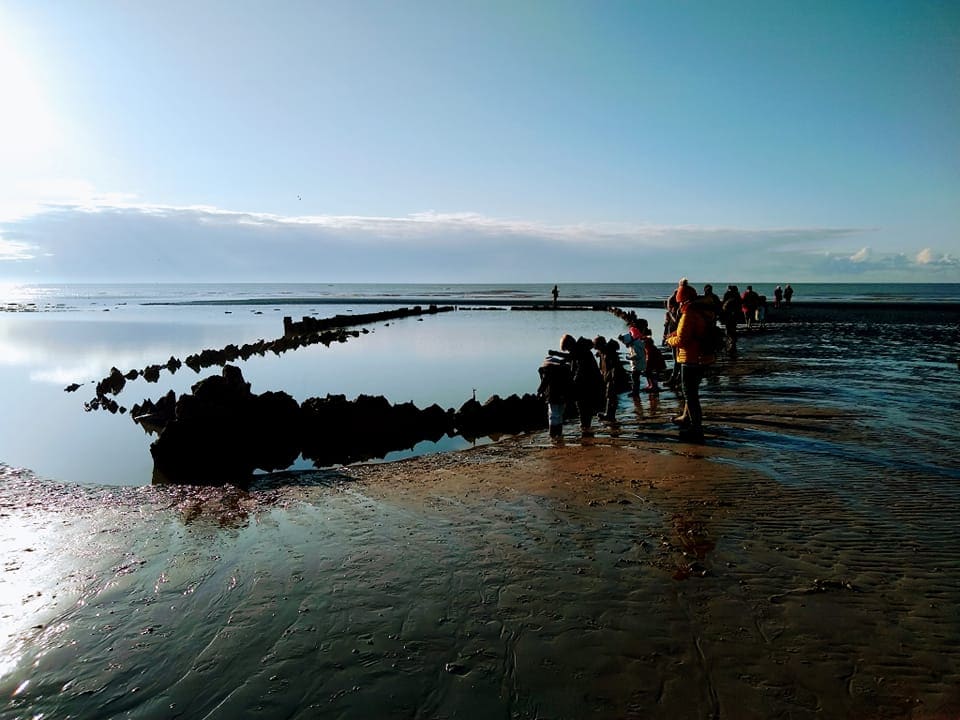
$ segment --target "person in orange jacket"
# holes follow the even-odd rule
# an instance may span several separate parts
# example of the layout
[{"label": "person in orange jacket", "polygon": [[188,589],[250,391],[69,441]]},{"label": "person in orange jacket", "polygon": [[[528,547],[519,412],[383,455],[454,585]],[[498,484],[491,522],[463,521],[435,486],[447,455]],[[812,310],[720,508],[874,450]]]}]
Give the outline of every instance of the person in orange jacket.
[{"label": "person in orange jacket", "polygon": [[684,402],[683,411],[673,420],[681,425],[681,439],[686,439],[696,442],[703,442],[702,411],[699,395],[699,388],[706,367],[714,362],[716,357],[702,348],[702,343],[705,338],[709,327],[716,322],[711,303],[697,302],[697,293],[694,287],[688,284],[677,290],[677,299],[680,304],[680,319],[676,331],[667,337],[667,344],[677,351],[677,363],[680,367],[680,387]]}]

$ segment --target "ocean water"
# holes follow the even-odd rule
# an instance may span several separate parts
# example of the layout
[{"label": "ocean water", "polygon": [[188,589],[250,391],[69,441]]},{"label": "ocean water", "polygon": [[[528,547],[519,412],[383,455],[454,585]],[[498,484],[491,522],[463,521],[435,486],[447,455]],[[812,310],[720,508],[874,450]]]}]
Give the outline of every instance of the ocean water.
[{"label": "ocean water", "polygon": [[[737,657],[739,681],[759,683],[755,697],[780,698],[773,716],[815,717],[832,707],[844,716],[933,717],[913,714],[917,699],[940,700],[957,675],[956,509],[960,507],[960,327],[956,321],[839,318],[745,334],[736,357],[719,365],[702,386],[709,445],[724,451],[716,461],[763,472],[771,484],[727,489],[721,484],[683,504],[704,522],[761,494],[778,493],[785,506],[727,526],[714,518],[711,538],[726,554],[702,585],[678,584],[653,555],[675,518],[658,518],[647,502],[576,505],[512,491],[470,507],[442,496],[416,502],[301,471],[264,478],[251,489],[150,487],[149,437],[126,416],[82,410],[96,382],[114,366],[124,371],[197,351],[282,335],[282,317],[395,308],[387,298],[425,294],[405,288],[362,290],[374,303],[357,303],[340,287],[304,303],[305,288],[169,287],[59,288],[30,296],[44,312],[0,312],[0,537],[6,560],[0,579],[0,719],[31,718],[586,717],[631,700],[637,716],[718,716],[719,669],[703,659]],[[390,400],[456,406],[468,397],[532,391],[543,354],[563,333],[615,335],[623,324],[610,313],[589,311],[521,312],[465,306],[454,313],[375,324],[369,334],[329,348],[317,346],[240,363],[255,392],[284,389],[299,399],[329,393],[384,393]],[[618,426],[601,428],[595,440],[683,455],[688,447],[670,440],[679,399],[666,391],[659,397],[621,398]],[[205,375],[184,368],[154,384],[133,380],[117,398],[126,405],[188,387]],[[509,293],[533,299],[542,288],[450,288],[442,291],[478,301]],[[897,301],[950,301],[955,286],[903,290]],[[880,299],[878,287],[821,290],[820,299]],[[803,626],[803,616],[835,596],[829,613]],[[849,594],[828,590],[821,580],[852,583]],[[446,446],[414,449],[411,454],[463,447],[453,438]],[[597,297],[640,291],[599,286]],[[661,311],[640,309],[656,330]],[[721,600],[733,602],[727,615],[710,609]],[[63,391],[70,382],[86,383],[74,394]],[[542,432],[522,442],[548,444]],[[724,616],[734,623],[716,638]],[[765,681],[780,667],[786,679]],[[571,426],[565,442],[580,442]]]},{"label": "ocean water", "polygon": [[[509,302],[514,301],[551,300],[551,284],[500,285],[496,284],[253,284],[158,284],[38,284],[0,285],[0,305],[30,303],[38,309],[74,309],[108,307],[119,304],[168,303],[222,303],[256,305],[273,303],[279,305],[321,303],[350,305],[360,300],[387,303],[422,301],[451,304],[461,301]],[[838,302],[960,302],[960,283],[909,284],[857,283],[793,283],[795,302],[825,301]],[[600,283],[560,284],[559,289],[562,301],[662,301],[675,289],[675,282],[630,284]],[[772,300],[776,283],[690,279],[699,291],[708,282],[720,296],[729,284],[736,284],[742,292],[749,284]]]},{"label": "ocean water", "polygon": [[[423,302],[459,304],[457,312],[377,324],[368,335],[328,347],[319,345],[276,356],[256,357],[237,363],[255,392],[284,390],[300,401],[329,394],[383,395],[393,403],[412,401],[422,408],[434,403],[455,409],[468,399],[535,391],[538,380],[536,370],[547,350],[556,347],[562,334],[611,337],[623,331],[622,323],[610,313],[563,310],[551,313],[513,312],[485,302],[530,301],[549,297],[548,285],[58,285],[5,287],[0,306],[22,310],[0,313],[0,397],[4,397],[4,412],[0,413],[0,463],[32,469],[42,476],[61,481],[115,485],[141,485],[151,482],[150,438],[125,415],[84,411],[84,402],[93,398],[95,384],[115,367],[122,372],[224,346],[283,336],[282,318],[372,312]],[[814,300],[941,302],[956,299],[960,285],[796,285],[795,302]],[[128,383],[116,400],[126,409],[146,399],[157,400],[170,389],[181,395],[201,378],[219,372],[216,367],[197,374],[184,366],[176,375],[163,371],[159,383],[147,383],[142,377]],[[612,302],[655,299],[671,292],[670,284],[620,285],[562,285],[561,299]],[[388,459],[466,447],[463,438],[448,438],[391,455]],[[799,354],[836,353],[840,363],[850,349],[832,337],[826,348],[812,343]],[[895,364],[914,347],[909,339],[906,347],[892,354],[889,383],[900,382]],[[663,314],[656,308],[639,308],[658,336]],[[888,369],[881,351],[870,359],[874,370]],[[63,389],[74,382],[82,386],[70,394]]]}]

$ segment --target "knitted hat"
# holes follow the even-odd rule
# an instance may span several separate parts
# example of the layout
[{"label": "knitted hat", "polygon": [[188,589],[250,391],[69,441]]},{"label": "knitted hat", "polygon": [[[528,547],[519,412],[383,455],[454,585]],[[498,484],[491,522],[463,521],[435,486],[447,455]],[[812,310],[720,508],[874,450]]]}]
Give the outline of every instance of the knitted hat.
[{"label": "knitted hat", "polygon": [[692,285],[683,285],[676,290],[676,301],[681,304],[691,301],[697,297],[697,291]]}]

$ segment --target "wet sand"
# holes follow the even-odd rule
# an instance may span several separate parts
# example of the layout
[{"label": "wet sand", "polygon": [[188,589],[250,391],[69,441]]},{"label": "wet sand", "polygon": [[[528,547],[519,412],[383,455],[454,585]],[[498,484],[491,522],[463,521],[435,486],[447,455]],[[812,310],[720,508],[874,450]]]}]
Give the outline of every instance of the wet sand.
[{"label": "wet sand", "polygon": [[569,425],[559,447],[539,432],[464,451],[390,463],[263,477],[252,488],[96,487],[58,484],[0,465],[0,718],[44,717],[101,718],[903,718],[936,720],[960,717],[960,528],[960,464],[950,337],[916,355],[905,354],[927,328],[844,327],[833,324],[776,328],[742,339],[742,357],[704,383],[707,445],[680,444],[669,421],[678,401],[672,394],[621,402],[620,421],[583,440]]},{"label": "wet sand", "polygon": [[[955,509],[931,496],[874,491],[871,479],[830,478],[829,468],[799,484],[786,483],[760,451],[728,442],[721,428],[706,447],[612,435],[555,446],[541,433],[459,453],[264,480],[250,492],[175,488],[55,489],[5,468],[0,499],[8,555],[3,573],[6,675],[0,678],[0,718],[27,717],[32,710],[76,717],[238,717],[813,718],[947,718],[960,716],[960,672]],[[726,409],[723,428],[766,429],[781,426],[812,438],[849,431],[843,414],[818,408],[759,404]],[[30,548],[16,546],[16,527],[39,530]],[[25,492],[39,503],[24,507]]]}]

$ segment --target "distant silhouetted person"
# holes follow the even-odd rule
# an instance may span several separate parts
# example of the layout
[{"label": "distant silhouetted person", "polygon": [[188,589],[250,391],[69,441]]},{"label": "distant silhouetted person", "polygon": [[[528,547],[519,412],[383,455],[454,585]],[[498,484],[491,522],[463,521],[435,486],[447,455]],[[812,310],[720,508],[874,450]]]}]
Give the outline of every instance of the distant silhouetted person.
[{"label": "distant silhouetted person", "polygon": [[742,318],[741,299],[739,288],[735,285],[729,285],[722,299],[721,312],[721,318],[726,330],[726,335],[729,340],[728,347],[731,353],[735,353],[736,349],[737,335],[737,327]]},{"label": "distant silhouetted person", "polygon": [[788,283],[784,290],[784,298],[786,305],[790,306],[791,301],[794,291],[791,285]]},{"label": "distant silhouetted person", "polygon": [[741,296],[742,310],[747,326],[752,327],[753,323],[756,319],[756,312],[759,305],[760,297],[753,289],[750,284]]},{"label": "distant silhouetted person", "polygon": [[778,309],[781,305],[783,297],[783,290],[779,284],[774,291],[774,307]]},{"label": "distant silhouetted person", "polygon": [[551,292],[553,299],[553,305],[555,309],[558,305],[558,301],[559,291],[557,285],[554,286]]}]

